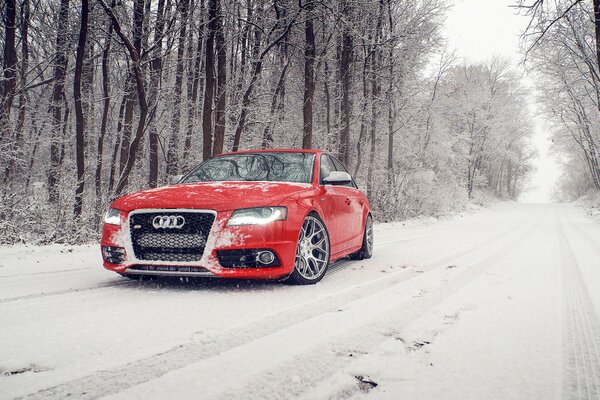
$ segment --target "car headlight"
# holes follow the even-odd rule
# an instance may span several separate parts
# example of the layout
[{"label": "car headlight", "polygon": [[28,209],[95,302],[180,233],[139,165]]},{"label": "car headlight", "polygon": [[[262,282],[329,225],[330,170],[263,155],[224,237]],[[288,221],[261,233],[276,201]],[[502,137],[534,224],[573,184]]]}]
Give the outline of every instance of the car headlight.
[{"label": "car headlight", "polygon": [[285,220],[287,217],[287,207],[261,207],[259,208],[238,209],[234,211],[227,224],[229,226],[254,225],[262,225],[281,220]]},{"label": "car headlight", "polygon": [[121,224],[120,214],[120,210],[112,208],[109,208],[106,213],[104,217],[104,222],[107,224],[115,225],[120,226]]}]

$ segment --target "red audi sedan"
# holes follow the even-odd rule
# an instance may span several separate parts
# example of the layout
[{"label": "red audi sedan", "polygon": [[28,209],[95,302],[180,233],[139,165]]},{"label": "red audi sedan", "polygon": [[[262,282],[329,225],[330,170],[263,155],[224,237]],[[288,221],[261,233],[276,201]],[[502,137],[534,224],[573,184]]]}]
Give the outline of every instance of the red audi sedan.
[{"label": "red audi sedan", "polygon": [[145,275],[263,279],[286,279],[297,284],[314,284],[323,278],[330,263],[347,256],[357,259],[371,258],[373,248],[373,226],[369,202],[340,161],[329,154],[318,150],[254,150],[223,154],[205,161],[173,185],[129,194],[115,200],[105,215],[101,245],[104,267],[127,277]]}]

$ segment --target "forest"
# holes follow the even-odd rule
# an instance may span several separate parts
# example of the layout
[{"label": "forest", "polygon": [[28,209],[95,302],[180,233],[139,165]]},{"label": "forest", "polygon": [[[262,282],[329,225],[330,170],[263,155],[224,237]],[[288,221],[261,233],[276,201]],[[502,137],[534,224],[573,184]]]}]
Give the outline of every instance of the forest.
[{"label": "forest", "polygon": [[[0,90],[0,243],[31,242],[79,242],[96,238],[101,217],[112,199],[131,191],[168,184],[172,176],[186,172],[201,161],[219,153],[254,148],[322,148],[342,160],[371,200],[377,221],[386,221],[440,214],[461,208],[481,190],[514,200],[527,188],[535,154],[531,116],[520,74],[507,59],[498,57],[476,64],[463,61],[447,46],[442,26],[451,3],[444,0],[241,0],[4,0],[1,5],[2,71]],[[571,155],[568,160],[583,192],[599,180],[591,175],[579,143],[599,137],[597,66],[591,76],[577,51],[589,53],[595,26],[588,21],[591,8],[577,1],[577,14],[554,25],[531,50],[528,65],[549,82],[545,102],[559,136],[575,135],[577,140],[557,140]],[[548,12],[524,9],[537,26],[544,26]]]},{"label": "forest", "polygon": [[597,197],[600,188],[600,0],[559,0],[551,2],[547,0],[539,0],[527,1],[521,0],[519,7],[531,20],[526,32],[527,44],[525,51],[527,67],[535,77],[538,93],[538,102],[542,108],[543,117],[550,126],[554,152],[561,160],[562,174],[554,190],[554,198],[559,201],[572,201],[591,193]]}]

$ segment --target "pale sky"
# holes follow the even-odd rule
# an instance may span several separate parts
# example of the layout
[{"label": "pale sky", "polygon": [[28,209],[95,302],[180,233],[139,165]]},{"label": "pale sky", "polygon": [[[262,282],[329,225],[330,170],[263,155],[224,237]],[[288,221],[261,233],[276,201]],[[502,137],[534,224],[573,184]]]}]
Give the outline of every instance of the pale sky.
[{"label": "pale sky", "polygon": [[[516,10],[508,6],[516,4],[515,0],[455,0],[454,7],[450,10],[445,26],[445,33],[448,38],[450,49],[455,48],[460,58],[471,62],[486,61],[495,55],[512,58],[514,67],[523,73],[523,68],[519,63],[522,57],[519,46],[519,35],[525,28],[528,22],[527,17],[516,15]],[[535,162],[537,169],[531,180],[531,189],[526,193],[522,195],[522,201],[531,202],[550,202],[550,192],[559,173],[559,168],[553,156],[548,153],[550,143],[547,130],[544,126],[543,118],[536,115],[535,95],[533,91],[533,81],[527,76],[523,82],[531,89],[530,101],[531,113],[535,127],[534,144],[537,148],[539,155]]]}]

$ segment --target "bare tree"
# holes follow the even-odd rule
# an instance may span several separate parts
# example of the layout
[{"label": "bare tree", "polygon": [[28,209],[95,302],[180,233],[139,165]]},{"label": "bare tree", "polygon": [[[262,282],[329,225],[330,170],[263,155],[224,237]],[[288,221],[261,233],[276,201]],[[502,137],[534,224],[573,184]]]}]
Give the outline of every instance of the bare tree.
[{"label": "bare tree", "polygon": [[136,0],[136,5],[134,13],[134,41],[135,45],[125,36],[118,21],[111,8],[109,8],[103,0],[98,0],[111,20],[115,31],[126,47],[133,64],[133,72],[135,79],[137,90],[138,103],[140,108],[139,117],[136,133],[128,150],[128,156],[121,172],[116,186],[114,191],[117,195],[123,192],[128,183],[129,175],[132,169],[140,143],[144,133],[145,125],[148,109],[141,67],[141,63],[139,49],[141,46],[141,35],[143,20],[143,14],[139,11],[143,9],[143,0]]},{"label": "bare tree", "polygon": [[[282,19],[277,19],[267,32],[266,35],[267,42],[263,49],[259,50],[261,46],[261,36],[260,31],[256,30],[255,48],[256,54],[252,64],[249,82],[243,94],[241,101],[241,107],[234,133],[234,137],[232,151],[238,151],[240,144],[242,131],[244,130],[250,101],[252,95],[257,81],[262,72],[264,59],[274,46],[279,44],[288,34],[290,30],[295,24],[303,8],[307,7],[307,3],[297,8],[292,16],[286,17],[287,21],[282,21]],[[281,33],[276,34],[277,30]]]},{"label": "bare tree", "polygon": [[203,107],[202,127],[203,135],[203,159],[206,160],[212,156],[213,138],[213,111],[215,84],[215,68],[214,64],[215,54],[215,37],[218,26],[217,16],[218,0],[208,0],[208,29],[205,50],[205,87]]},{"label": "bare tree", "polygon": [[159,156],[158,152],[159,142],[158,131],[155,120],[156,111],[158,99],[158,92],[160,84],[162,72],[162,55],[163,33],[165,22],[165,0],[158,0],[154,37],[154,49],[150,63],[149,102],[154,111],[149,117],[148,126],[149,124],[149,171],[148,182],[150,187],[156,187],[158,182],[159,168]]},{"label": "bare tree", "polygon": [[303,113],[304,126],[303,133],[302,147],[309,150],[312,146],[313,126],[313,102],[315,89],[314,74],[315,76],[314,68],[316,52],[315,45],[315,36],[312,17],[310,14],[313,8],[312,6],[305,10],[307,15],[305,22],[305,41],[304,64],[304,90]]},{"label": "bare tree", "polygon": [[[22,166],[24,163],[22,156],[24,140],[24,129],[27,110],[26,82],[26,77],[29,67],[29,32],[30,10],[29,0],[24,0],[21,5],[20,31],[21,35],[21,60],[19,84],[18,111],[18,117],[14,133],[14,137],[12,147],[13,151],[8,153],[10,158],[4,175],[4,182],[7,186],[10,182],[17,166]],[[10,132],[9,126],[10,122],[8,118],[11,113],[6,113],[1,118],[6,118],[4,122],[0,122],[0,142],[4,133]],[[9,47],[9,39],[4,46]],[[8,81],[5,74],[5,84]],[[7,14],[9,5],[7,3]],[[4,56],[6,61],[6,53]]]},{"label": "bare tree", "polygon": [[171,123],[171,132],[168,146],[167,163],[167,175],[175,175],[178,173],[179,155],[179,140],[182,98],[184,67],[184,57],[186,34],[188,22],[189,6],[189,0],[181,0],[179,3],[180,22],[178,44],[175,78],[175,84],[173,96],[172,114]]},{"label": "bare tree", "polygon": [[217,28],[215,34],[215,42],[217,57],[217,78],[216,87],[215,132],[212,153],[213,155],[221,153],[224,145],[226,117],[225,118],[226,104],[227,66],[227,48],[224,31],[225,29],[225,22],[220,5],[220,1],[217,1]]},{"label": "bare tree", "polygon": [[4,28],[5,40],[3,58],[3,71],[4,77],[0,93],[0,98],[2,106],[2,112],[0,115],[0,141],[4,136],[8,136],[9,126],[9,117],[15,93],[17,65],[17,57],[15,45],[16,11],[16,0],[7,0],[6,5],[6,10],[4,18]]},{"label": "bare tree", "polygon": [[350,159],[349,149],[350,139],[350,84],[352,79],[351,74],[352,51],[353,43],[350,28],[347,24],[351,17],[350,5],[347,0],[343,0],[341,5],[343,18],[345,19],[342,32],[342,46],[340,63],[341,95],[341,104],[340,109],[342,124],[339,143],[339,154],[342,161],[348,166]]},{"label": "bare tree", "polygon": [[85,126],[85,121],[83,113],[81,94],[81,82],[87,36],[88,25],[89,5],[88,0],[81,0],[81,10],[80,29],[77,47],[77,52],[73,84],[74,88],[74,99],[76,122],[76,153],[77,185],[75,195],[74,216],[76,220],[81,217],[83,197],[85,182],[84,176],[85,170],[85,138],[84,134]]},{"label": "bare tree", "polygon": [[50,168],[48,172],[47,177],[49,196],[49,201],[52,205],[58,203],[58,186],[60,170],[60,166],[62,159],[60,147],[61,135],[64,126],[66,122],[63,118],[63,106],[66,100],[64,90],[66,70],[68,63],[67,52],[68,48],[67,35],[60,27],[68,26],[69,0],[61,0],[60,4],[57,34],[56,35],[56,49],[54,73],[54,82],[50,107],[52,126],[50,144]]},{"label": "bare tree", "polygon": [[[188,87],[188,101],[189,105],[187,126],[184,147],[183,160],[186,167],[190,165],[190,152],[192,147],[192,143],[194,127],[194,123],[197,116],[197,107],[198,93],[203,91],[199,89],[201,79],[200,79],[202,71],[201,69],[203,57],[202,58],[204,38],[204,20],[201,18],[198,33],[196,51],[196,55],[193,66],[193,77]],[[201,0],[200,11],[203,19],[204,9],[204,0]]]}]

